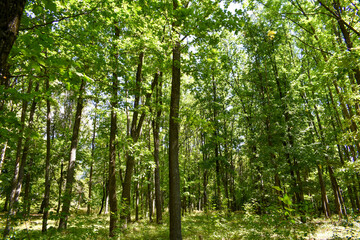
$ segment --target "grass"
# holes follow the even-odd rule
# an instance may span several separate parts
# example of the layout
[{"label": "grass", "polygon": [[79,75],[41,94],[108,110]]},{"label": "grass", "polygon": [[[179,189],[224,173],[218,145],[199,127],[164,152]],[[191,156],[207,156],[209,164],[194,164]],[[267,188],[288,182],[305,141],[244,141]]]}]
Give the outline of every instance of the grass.
[{"label": "grass", "polygon": [[[184,240],[190,240],[194,239],[198,240],[217,239],[221,240],[240,239],[360,239],[360,217],[352,217],[347,220],[340,221],[333,219],[328,220],[318,219],[314,219],[306,223],[302,223],[294,218],[290,219],[286,219],[275,215],[250,215],[239,213],[233,213],[229,214],[217,212],[194,212],[182,217],[182,234]],[[41,233],[41,228],[42,222],[41,215],[34,214],[27,220],[18,220],[12,232],[11,239],[66,239],[70,240],[101,239],[108,239],[108,215],[97,215],[95,214],[88,216],[83,212],[77,213],[69,217],[68,228],[63,231],[58,231],[56,227],[57,223],[54,219],[49,220],[48,231],[45,235]],[[127,229],[119,230],[117,239],[125,239],[133,240],[137,239],[156,240],[169,238],[168,223],[168,217],[165,213],[164,223],[160,225],[153,223],[149,223],[148,219],[142,219],[137,222],[129,224]],[[5,223],[4,215],[1,215],[0,226],[2,230]]]}]

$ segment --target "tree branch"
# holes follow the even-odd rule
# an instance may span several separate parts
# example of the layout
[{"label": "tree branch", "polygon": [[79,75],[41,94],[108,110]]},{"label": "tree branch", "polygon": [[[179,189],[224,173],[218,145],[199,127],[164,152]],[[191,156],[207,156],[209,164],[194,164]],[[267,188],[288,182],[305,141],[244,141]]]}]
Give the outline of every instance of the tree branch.
[{"label": "tree branch", "polygon": [[50,21],[40,24],[36,24],[30,27],[28,27],[20,28],[20,31],[31,30],[33,30],[37,28],[42,27],[53,24],[54,23],[62,21],[67,19],[74,18],[79,16],[88,14],[93,11],[95,10],[93,8],[92,10],[83,12],[76,14],[68,16],[66,16]]}]

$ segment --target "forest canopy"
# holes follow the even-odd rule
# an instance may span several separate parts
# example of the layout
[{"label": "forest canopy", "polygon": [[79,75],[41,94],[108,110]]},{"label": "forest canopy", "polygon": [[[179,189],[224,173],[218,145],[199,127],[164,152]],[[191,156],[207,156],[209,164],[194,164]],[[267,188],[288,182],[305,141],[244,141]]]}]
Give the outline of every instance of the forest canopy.
[{"label": "forest canopy", "polygon": [[55,0],[25,1],[5,0],[0,3],[0,197],[2,237],[15,236],[17,221],[41,215],[42,232],[46,234],[50,225],[61,230],[67,229],[80,209],[90,216],[106,214],[107,236],[114,237],[124,234],[132,225],[144,218],[156,223],[160,230],[165,222],[170,229],[165,238],[182,239],[182,232],[190,230],[181,228],[181,219],[195,213],[212,214],[222,213],[228,216],[276,216],[287,221],[306,223],[316,217],[328,219],[335,215],[339,220],[358,217],[360,207],[360,167],[358,159],[360,155],[360,91],[360,3],[352,0],[201,0],[93,0]]}]

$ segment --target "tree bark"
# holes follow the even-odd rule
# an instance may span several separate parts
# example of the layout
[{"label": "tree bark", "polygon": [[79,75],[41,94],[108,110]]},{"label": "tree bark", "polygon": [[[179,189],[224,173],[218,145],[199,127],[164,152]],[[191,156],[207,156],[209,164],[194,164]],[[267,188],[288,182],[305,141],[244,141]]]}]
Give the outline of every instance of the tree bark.
[{"label": "tree bark", "polygon": [[147,193],[148,204],[149,212],[149,221],[152,222],[153,208],[152,202],[153,203],[152,199],[152,195],[151,191],[152,187],[151,180],[152,180],[151,178],[151,174],[149,171],[147,174],[147,188],[148,186]]},{"label": "tree bark", "polygon": [[218,135],[218,125],[219,125],[217,121],[217,111],[216,107],[217,99],[216,85],[214,76],[212,76],[213,90],[213,120],[215,128],[214,133],[214,151],[215,155],[216,173],[216,191],[215,196],[216,206],[216,210],[220,210],[221,208],[221,190],[220,161],[219,150]]},{"label": "tree bark", "polygon": [[105,202],[107,201],[108,193],[108,181],[104,176],[103,183],[103,195],[101,205],[100,211],[99,211],[98,215],[101,215],[102,212],[106,203]]},{"label": "tree bark", "polygon": [[0,166],[0,176],[2,172],[2,167],[5,161],[5,156],[8,143],[8,141],[7,139],[4,143],[1,153]]},{"label": "tree bark", "polygon": [[[170,240],[182,240],[181,225],[181,204],[180,185],[179,162],[179,127],[180,129],[179,116],[180,95],[181,75],[180,64],[181,58],[181,48],[180,41],[176,39],[173,49],[172,75],[171,96],[169,123],[169,188],[170,192],[169,196],[170,228]],[[178,0],[173,0],[173,10],[176,11],[178,7]],[[173,27],[177,27],[177,24],[173,23]]]},{"label": "tree bark", "polygon": [[[161,198],[160,177],[159,155],[160,139],[159,135],[160,131],[160,126],[161,110],[162,100],[161,102],[162,93],[162,82],[159,83],[156,89],[156,116],[152,123],[153,127],[154,152],[155,170],[154,169],[155,185],[155,195],[156,217],[156,224],[160,224],[162,220],[162,205]],[[162,73],[160,73],[160,76],[162,76]]]},{"label": "tree bark", "polygon": [[33,158],[31,155],[28,165],[29,169],[28,167],[25,177],[25,190],[23,198],[23,212],[26,217],[29,217],[31,206],[31,189],[32,191],[31,182],[31,173],[33,165]]},{"label": "tree bark", "polygon": [[0,81],[1,85],[7,86],[9,77],[7,71],[8,67],[7,62],[9,55],[18,34],[21,18],[24,11],[25,5],[27,1],[25,0],[2,0],[0,3]]},{"label": "tree bark", "polygon": [[63,185],[64,175],[64,170],[63,172],[64,165],[63,160],[61,160],[60,171],[60,177],[58,187],[59,185],[58,190],[58,201],[57,212],[56,210],[57,214],[58,214],[60,210],[61,204],[61,198]]},{"label": "tree bark", "polygon": [[117,118],[116,108],[117,106],[117,99],[118,83],[117,74],[114,74],[113,77],[112,95],[111,106],[111,127],[110,131],[109,154],[109,196],[110,212],[110,216],[109,237],[115,237],[115,232],[117,221],[117,207],[116,184],[116,144]]},{"label": "tree bark", "polygon": [[[49,96],[48,95],[46,100],[47,110],[47,121],[46,133],[47,137],[46,142],[47,140],[46,147],[46,153],[45,174],[45,183],[44,204],[43,221],[42,226],[42,232],[46,232],[47,230],[47,224],[49,209],[50,187],[51,187],[50,176],[50,169],[51,147],[51,109]],[[46,78],[46,90],[48,94],[49,88],[49,78]]]},{"label": "tree bark", "polygon": [[91,207],[92,203],[91,204],[92,193],[92,189],[93,181],[92,183],[93,173],[93,165],[95,158],[94,160],[95,148],[95,142],[96,126],[97,114],[96,112],[97,108],[97,104],[96,102],[95,107],[94,121],[92,137],[91,152],[91,160],[90,167],[89,186],[88,200],[87,207],[87,215],[90,215],[91,211]]},{"label": "tree bark", "polygon": [[72,196],[72,188],[74,181],[75,168],[76,158],[76,153],[78,144],[80,128],[82,111],[84,104],[83,96],[85,89],[85,82],[82,78],[80,89],[76,110],[75,119],[72,136],[71,145],[70,158],[69,158],[67,174],[65,190],[63,198],[63,203],[62,210],[60,216],[59,229],[66,229],[67,225],[68,218],[70,214],[70,208]]}]

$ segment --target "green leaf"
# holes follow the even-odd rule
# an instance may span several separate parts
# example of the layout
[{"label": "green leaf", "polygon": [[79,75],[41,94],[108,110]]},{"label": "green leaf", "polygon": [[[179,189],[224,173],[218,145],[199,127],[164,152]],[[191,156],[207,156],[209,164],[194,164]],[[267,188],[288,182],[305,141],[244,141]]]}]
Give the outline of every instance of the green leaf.
[{"label": "green leaf", "polygon": [[56,12],[56,8],[57,8],[56,4],[51,0],[46,0],[45,3],[45,8],[54,12]]},{"label": "green leaf", "polygon": [[278,191],[282,192],[283,190],[278,186],[272,186],[272,188]]}]

